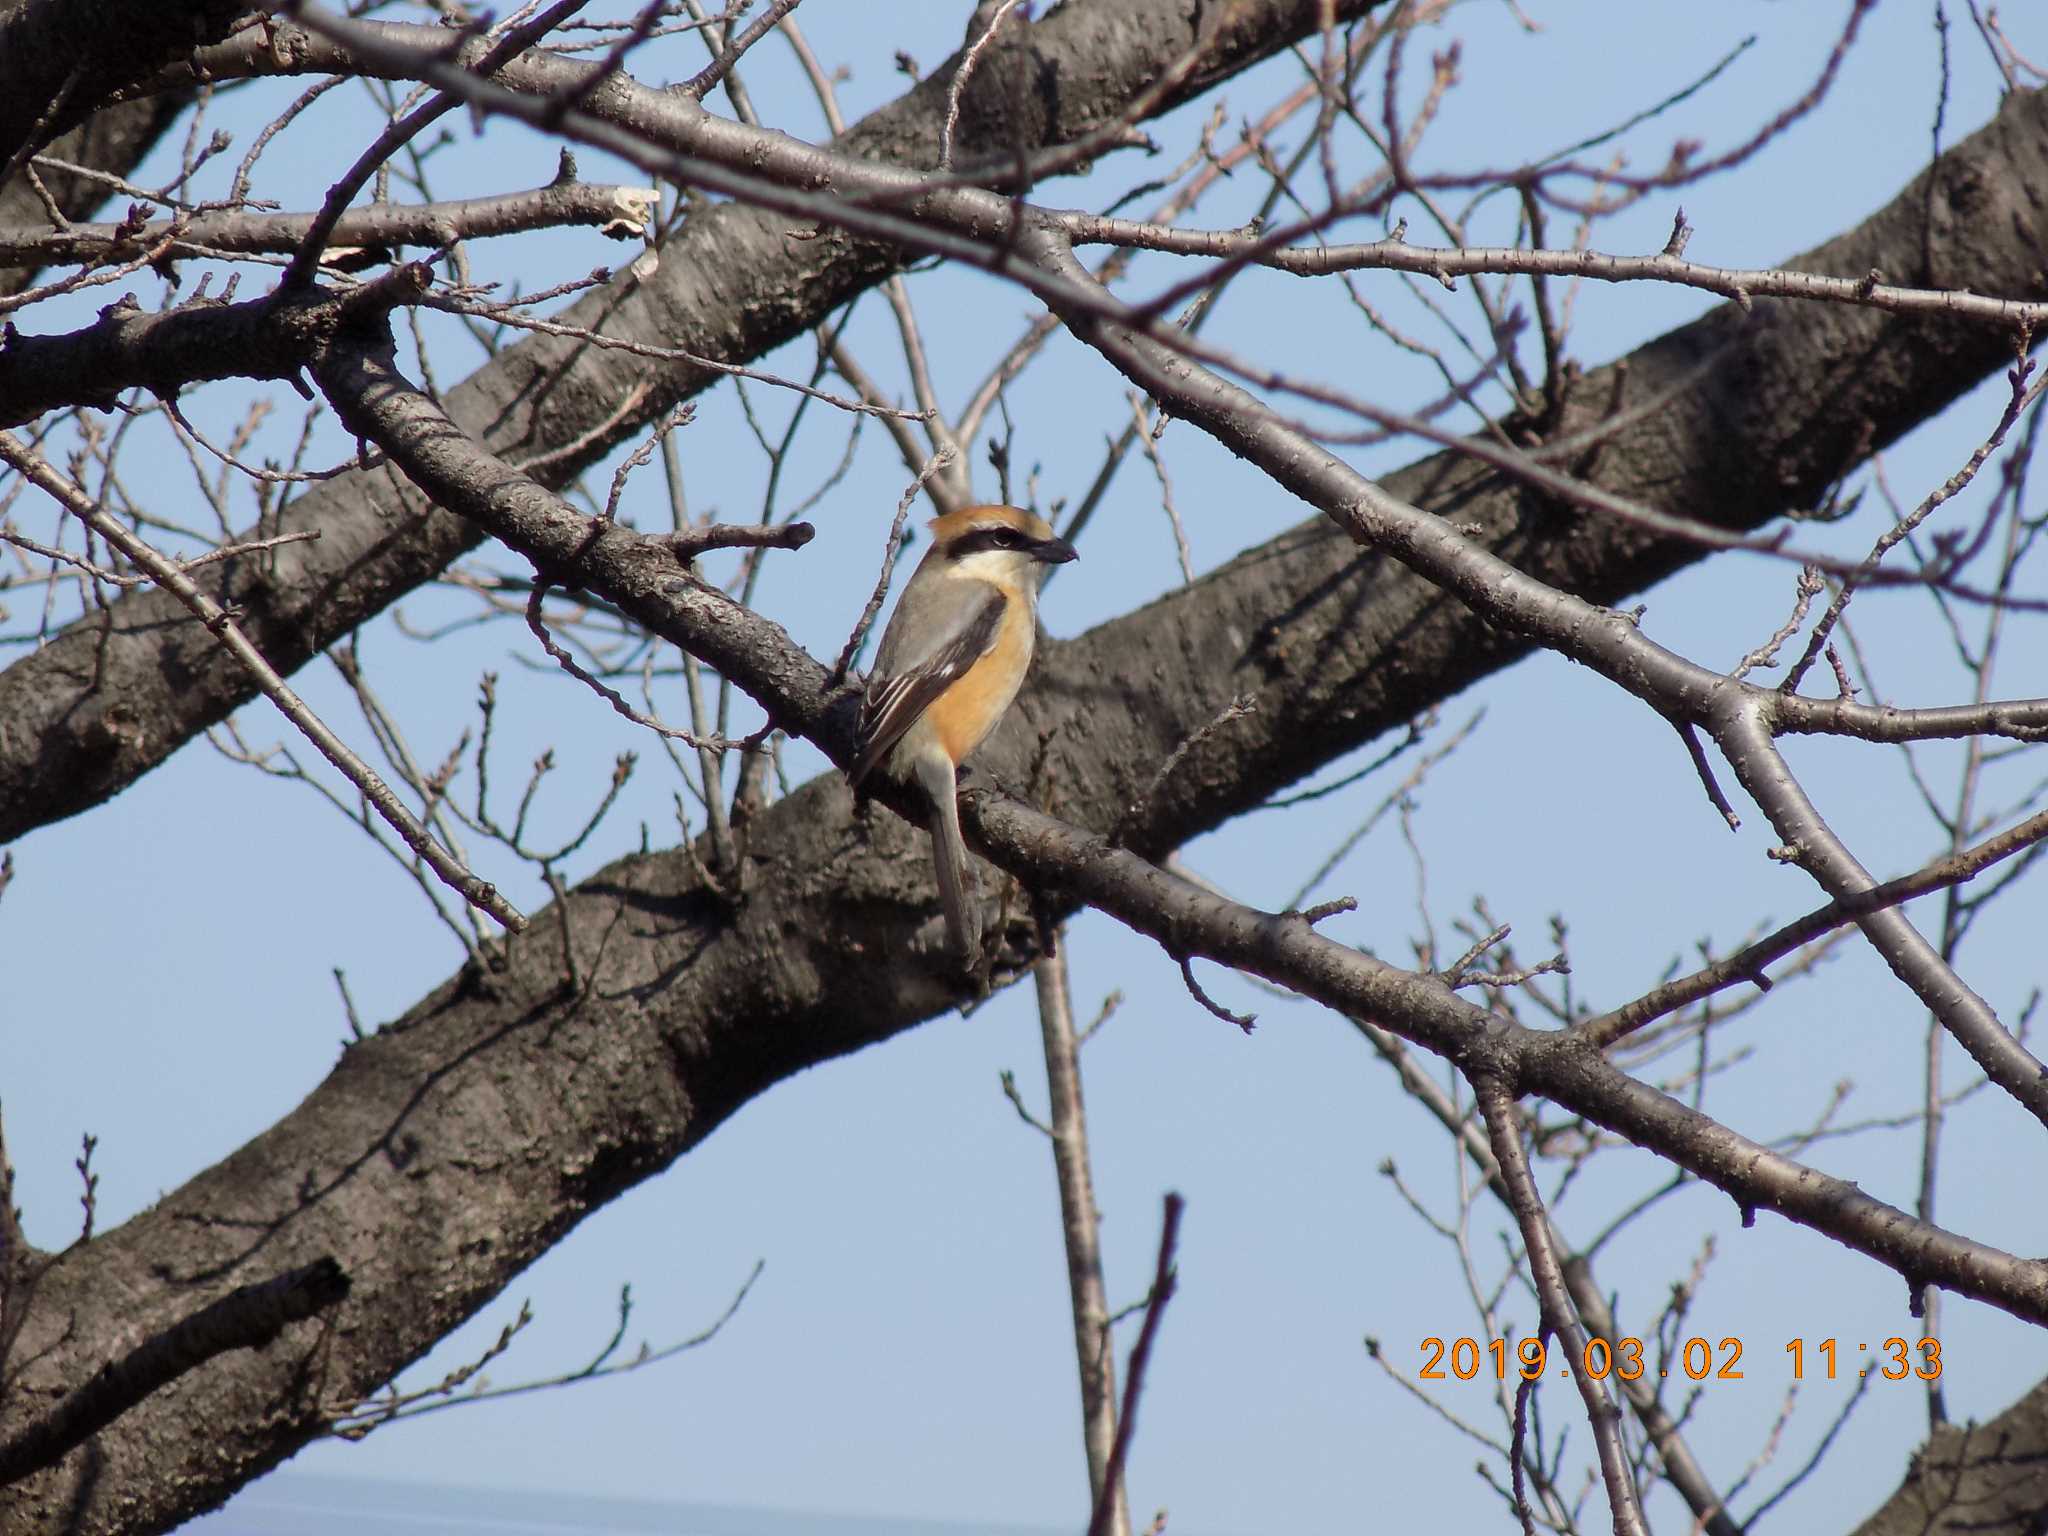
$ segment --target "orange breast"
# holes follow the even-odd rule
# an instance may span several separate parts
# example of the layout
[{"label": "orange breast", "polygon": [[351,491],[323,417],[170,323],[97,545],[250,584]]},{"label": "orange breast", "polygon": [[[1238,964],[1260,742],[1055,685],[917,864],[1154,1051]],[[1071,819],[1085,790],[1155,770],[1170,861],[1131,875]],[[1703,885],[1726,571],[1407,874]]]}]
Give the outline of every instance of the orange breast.
[{"label": "orange breast", "polygon": [[969,672],[931,704],[925,717],[948,756],[958,765],[987,738],[1015,697],[1029,668],[1035,638],[1030,607],[1022,602],[1010,602],[994,645]]}]

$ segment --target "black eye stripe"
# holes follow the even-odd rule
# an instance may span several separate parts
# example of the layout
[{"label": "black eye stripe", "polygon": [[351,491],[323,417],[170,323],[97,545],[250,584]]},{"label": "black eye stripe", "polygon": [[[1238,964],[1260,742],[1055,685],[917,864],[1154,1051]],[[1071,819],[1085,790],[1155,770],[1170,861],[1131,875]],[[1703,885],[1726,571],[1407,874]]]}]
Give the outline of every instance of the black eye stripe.
[{"label": "black eye stripe", "polygon": [[953,544],[954,557],[958,558],[993,549],[1015,550],[1026,547],[1028,542],[1017,530],[1005,527],[988,527],[971,530]]}]

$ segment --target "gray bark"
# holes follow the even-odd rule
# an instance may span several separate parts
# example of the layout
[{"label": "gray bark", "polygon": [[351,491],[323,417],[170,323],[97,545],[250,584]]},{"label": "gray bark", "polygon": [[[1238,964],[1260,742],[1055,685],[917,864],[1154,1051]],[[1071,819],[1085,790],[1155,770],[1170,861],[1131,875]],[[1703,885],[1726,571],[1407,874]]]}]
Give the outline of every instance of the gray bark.
[{"label": "gray bark", "polygon": [[[0,842],[98,804],[254,695],[244,674],[169,595],[150,588],[118,599],[105,635],[96,614],[0,672]],[[748,361],[820,323],[840,305],[900,268],[902,252],[828,232],[808,241],[786,239],[787,220],[734,203],[691,216],[663,248],[659,272],[644,282],[622,275],[567,310],[564,322],[729,363]],[[243,628],[284,675],[439,572],[479,540],[475,529],[456,517],[391,496],[383,476],[343,476],[294,500],[274,532],[319,527],[321,539],[200,572],[209,597],[244,612]],[[1192,0],[1100,0],[1063,6],[983,63],[964,98],[958,140],[964,155],[1067,144],[1119,113],[1195,41],[1211,9]],[[533,335],[466,379],[447,398],[454,420],[513,462],[581,443],[536,473],[558,486],[635,429],[724,376],[689,364],[663,365],[568,338]],[[950,68],[945,67],[836,141],[840,152],[910,164],[935,163]],[[1319,8],[1312,0],[1261,0],[1213,45],[1215,62],[1189,90],[1265,57],[1315,30]],[[350,61],[302,37],[283,48],[234,43],[207,58],[208,72],[343,67]],[[614,81],[588,104],[654,133],[675,104],[662,94]],[[0,350],[0,402],[37,391],[53,364],[45,341],[33,355]],[[100,364],[101,388],[172,383],[135,359],[126,369]],[[231,356],[251,339],[223,335],[215,346],[180,339],[196,359]],[[528,60],[526,71],[541,85],[579,78],[577,67]],[[645,383],[654,385],[636,410],[618,415],[618,403]],[[108,349],[98,328],[75,339],[79,350]],[[1340,15],[1368,9],[1381,0],[1346,0]],[[181,88],[175,72],[158,83]]]},{"label": "gray bark", "polygon": [[1939,1426],[1912,1458],[1900,1488],[1856,1530],[1853,1536],[2032,1536],[2042,1530],[2048,1507],[2048,1382],[2042,1382],[1988,1423]]},{"label": "gray bark", "polygon": [[[168,126],[190,105],[194,94],[189,87],[166,89],[141,100],[106,107],[46,145],[47,153],[67,162],[126,177],[152,148]],[[66,220],[86,219],[112,198],[112,188],[87,178],[55,171],[43,174],[44,184]],[[48,213],[24,174],[0,182],[0,228],[22,229],[48,226]],[[36,276],[34,267],[0,267],[0,296],[11,296],[29,287]],[[0,6],[0,36],[27,9],[27,0]]]},{"label": "gray bark", "polygon": [[[168,92],[107,108],[48,146],[48,152],[58,159],[125,177],[139,164],[165,131],[192,102],[188,92]],[[106,184],[64,172],[40,172],[48,191],[67,220],[84,220],[116,195]],[[0,228],[21,230],[49,227],[48,213],[24,175],[19,175],[0,186]],[[0,266],[0,295],[11,296],[29,287],[38,275],[33,266]]]},{"label": "gray bark", "polygon": [[261,8],[240,0],[23,0],[0,15],[0,166],[46,145],[52,138],[76,128],[121,93],[197,47],[223,38],[234,21]]},{"label": "gray bark", "polygon": [[[706,887],[680,852],[622,859],[569,894],[565,918],[586,985],[570,991],[552,914],[510,945],[502,973],[457,975],[343,1060],[307,1100],[268,1132],[135,1218],[56,1259],[37,1287],[3,1413],[9,1436],[85,1382],[132,1338],[169,1328],[232,1289],[332,1256],[349,1278],[350,1297],[331,1319],[292,1324],[269,1349],[218,1355],[145,1401],[56,1466],[0,1493],[0,1527],[27,1532],[159,1530],[209,1505],[319,1432],[319,1405],[381,1386],[598,1206],[686,1153],[752,1097],[802,1068],[889,1036],[957,1002],[951,966],[915,941],[935,906],[924,839],[891,816],[856,821],[843,785],[830,776],[805,786],[748,825],[746,893],[737,907]],[[1037,680],[991,754],[996,773],[1018,779],[1039,732],[1054,730],[1065,817],[1108,828],[1163,758],[1241,691],[1258,695],[1260,711],[1190,753],[1128,840],[1143,852],[1171,848],[1523,653],[1524,641],[1480,626],[1460,603],[1314,521],[1169,596],[1045,653]],[[1696,385],[1601,450],[1591,478],[1691,518],[1745,528],[1801,504],[2011,357],[2007,337],[1843,307],[1760,304],[1748,319],[1717,313],[1631,355],[1627,399],[1650,398],[1712,356]],[[1934,272],[1922,271],[1923,181],[1851,233],[1791,263],[2041,298],[2048,238],[2048,97],[2021,96],[1934,170]],[[1603,600],[1619,599],[1697,558],[1696,548],[1551,506],[1447,455],[1389,478],[1396,494],[1466,523],[1533,576]],[[319,633],[323,604],[387,602],[475,536],[394,485],[381,491],[387,553],[359,546],[285,626],[286,660]],[[603,359],[577,361],[551,390],[512,369],[465,401],[463,417],[499,448],[572,436],[562,421],[600,416],[618,391]],[[20,662],[0,682],[0,799],[62,765],[37,753],[43,732],[64,730],[7,687]],[[223,710],[241,687],[211,655],[133,634],[136,660],[216,673]],[[703,294],[732,345],[745,345],[752,288]],[[155,738],[91,792],[97,798],[162,756],[171,727],[154,717],[134,728]],[[1587,379],[1563,430],[1589,425],[1615,390],[1605,370]],[[89,709],[73,687],[57,714]]]}]

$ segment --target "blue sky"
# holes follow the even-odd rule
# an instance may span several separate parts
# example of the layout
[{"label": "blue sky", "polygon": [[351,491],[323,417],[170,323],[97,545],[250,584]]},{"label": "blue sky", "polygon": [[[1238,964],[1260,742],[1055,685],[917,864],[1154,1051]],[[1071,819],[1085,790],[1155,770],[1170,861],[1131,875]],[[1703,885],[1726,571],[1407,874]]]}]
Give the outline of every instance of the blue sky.
[{"label": "blue sky", "polygon": [[[537,1319],[492,1375],[507,1382],[573,1368],[611,1335],[619,1286],[632,1285],[634,1335],[662,1345],[716,1317],[759,1259],[763,1278],[716,1341],[664,1367],[571,1390],[460,1409],[303,1452],[293,1470],[379,1483],[1073,1527],[1086,1501],[1049,1155],[997,1091],[1006,1067],[1040,1101],[1038,1036],[1028,988],[779,1085],[669,1171],[593,1217],[407,1379],[424,1383],[479,1351],[530,1297]],[[1446,1145],[1344,1022],[1204,972],[1218,999],[1261,1015],[1249,1040],[1194,1005],[1171,962],[1110,920],[1086,917],[1068,942],[1082,1017],[1114,988],[1129,999],[1085,1055],[1112,1305],[1144,1294],[1165,1190],[1188,1197],[1180,1282],[1149,1380],[1132,1467],[1136,1515],[1163,1505],[1191,1536],[1394,1521],[1470,1526],[1504,1516],[1472,1470],[1479,1449],[1392,1388],[1359,1342],[1371,1333],[1404,1370],[1422,1364],[1422,1338],[1475,1332],[1453,1251],[1424,1228],[1378,1168],[1388,1159],[1438,1212],[1452,1209],[1458,1171]],[[342,967],[366,1020],[395,1017],[461,959],[401,874],[304,789],[260,780],[197,743],[100,810],[24,838],[0,916],[0,1090],[31,1237],[56,1246],[76,1227],[78,1135],[96,1133],[100,1225],[115,1224],[287,1112],[330,1068],[344,1027],[330,968]],[[1702,800],[1668,729],[1583,670],[1540,656],[1446,706],[1447,723],[1486,709],[1480,732],[1421,789],[1413,821],[1440,930],[1480,894],[1534,955],[1553,912],[1569,916],[1577,987],[1603,1004],[1631,997],[1704,936],[1724,943],[1816,904],[1804,876],[1768,860],[1761,816],[1732,837]],[[1533,35],[1506,4],[1464,4],[1411,55],[1462,42],[1462,77],[1423,153],[1424,167],[1500,166],[1600,130],[1688,83],[1747,35],[1758,39],[1711,88],[1627,140],[1636,168],[1658,165],[1674,136],[1737,143],[1810,84],[1842,24],[1843,4],[1601,7],[1532,0]],[[1655,1309],[1711,1233],[1717,1254],[1687,1332],[1743,1339],[1749,1376],[1700,1390],[1691,1434],[1712,1475],[1730,1482],[1761,1447],[1790,1383],[1785,1343],[1911,1333],[1897,1278],[1768,1216],[1746,1231],[1723,1198],[1695,1188],[1667,1200],[1602,1259],[1627,1321]],[[1603,250],[1658,250],[1682,200],[1696,260],[1734,266],[1777,263],[1879,208],[1926,160],[1939,76],[1931,7],[1894,0],[1873,11],[1829,101],[1735,176],[1652,199],[1599,231]],[[503,673],[502,778],[551,745],[562,765],[538,814],[571,827],[622,748],[642,751],[641,775],[572,876],[674,826],[660,754],[569,680],[507,658],[532,646],[516,626],[467,631],[425,648],[384,620],[361,643],[421,754],[437,761],[472,715],[478,673]],[[1914,1107],[1923,1018],[1872,957],[1856,947],[1747,1018],[1710,1106],[1758,1138],[1805,1125],[1838,1078],[1854,1077],[1861,1115]],[[834,654],[858,611],[906,473],[870,427],[807,552],[774,560],[759,605],[818,655]],[[1210,339],[1402,406],[1435,397],[1437,377],[1281,276],[1253,274],[1222,304]],[[1063,337],[1010,394],[1020,465],[1040,464],[1042,497],[1078,497],[1129,411],[1121,381]],[[1959,1114],[1948,1154],[1944,1222],[2020,1253],[2048,1252],[2039,1203],[2040,1129],[1986,1095]],[[1155,481],[1135,462],[1043,607],[1052,634],[1074,635],[1179,581]],[[1881,875],[1915,867],[1936,845],[1895,754],[1807,742],[1793,754],[1834,825]],[[1650,632],[1707,664],[1732,665],[1790,606],[1790,568],[1727,556],[1648,595]],[[1256,814],[1192,846],[1188,861],[1246,901],[1277,905],[1387,790],[1382,776],[1309,815]],[[970,7],[885,8],[812,0],[798,13],[853,117],[898,94],[897,47],[936,63]],[[1888,1491],[1926,1425],[1915,1393],[1876,1382],[1839,1453],[1776,1517],[1801,1528],[1846,1528]],[[1161,441],[1199,571],[1306,515],[1180,424]],[[958,403],[1033,312],[1023,296],[943,270],[912,277],[943,399]],[[1986,1308],[1949,1303],[1950,1412],[1985,1418],[2048,1372],[2048,1339]],[[1399,960],[1418,931],[1416,867],[1390,822],[1325,887],[1361,903],[1328,931]],[[265,159],[257,191],[305,207],[376,130],[366,97],[345,88]],[[729,390],[714,393],[679,439],[693,505],[756,514],[762,473]],[[1913,598],[1870,596],[1858,604],[1879,677],[1902,703],[1961,696]],[[1687,290],[1585,287],[1571,349],[1594,365],[1707,306]],[[1976,938],[1965,973],[2010,1019],[2040,980],[2037,891],[2021,890]],[[554,147],[521,129],[456,122],[443,193],[514,189],[551,178]],[[479,274],[543,286],[624,257],[590,230],[475,247]],[[1886,457],[1907,500],[1942,480],[1997,417],[1995,386]],[[1095,206],[1187,153],[1200,111],[1158,125],[1159,161],[1114,156],[1042,200]],[[1813,1161],[1909,1205],[1917,1169],[1907,1137],[1826,1143]],[[1642,1153],[1599,1160],[1559,1218],[1579,1238],[1663,1171]],[[1966,16],[1954,15],[1949,143],[1994,109],[1997,83]],[[774,39],[746,61],[746,85],[773,122],[817,133],[809,92]],[[1762,1487],[1806,1456],[1849,1387],[1809,1383]],[[829,474],[845,439],[836,421],[807,436],[788,469],[785,505]],[[1230,123],[1259,112],[1300,77],[1285,58],[1229,86]],[[848,334],[871,368],[895,364],[884,308],[867,301]],[[354,740],[363,727],[327,667],[297,681]],[[1201,211],[1211,227],[1241,221],[1264,186],[1244,172]],[[1873,497],[1856,519],[1811,537],[1859,555],[1880,526]],[[649,55],[642,78],[682,77],[698,60],[684,43]],[[2048,58],[2048,17],[2007,17],[2015,41]],[[225,432],[239,396],[196,392],[188,406]],[[224,109],[241,142],[267,114],[253,91]],[[627,502],[646,524],[666,516],[650,469]],[[285,725],[263,705],[240,717],[252,741],[281,740]],[[414,625],[463,611],[446,593],[403,605]],[[1485,1421],[1481,1387],[1450,1382],[1444,1406]],[[487,869],[530,911],[539,886],[511,866]],[[162,479],[181,516],[202,517],[175,463]],[[1471,1246],[1489,1272],[1500,1247],[1482,1207]],[[1999,692],[2043,693],[2022,661]],[[1380,470],[1415,456],[1399,445],[1360,458]],[[28,328],[84,323],[98,298]],[[788,400],[757,389],[756,406],[779,422]],[[807,342],[767,366],[803,371]],[[443,381],[472,366],[451,343]],[[822,765],[793,748],[793,779]],[[283,408],[268,442],[297,433]]]}]

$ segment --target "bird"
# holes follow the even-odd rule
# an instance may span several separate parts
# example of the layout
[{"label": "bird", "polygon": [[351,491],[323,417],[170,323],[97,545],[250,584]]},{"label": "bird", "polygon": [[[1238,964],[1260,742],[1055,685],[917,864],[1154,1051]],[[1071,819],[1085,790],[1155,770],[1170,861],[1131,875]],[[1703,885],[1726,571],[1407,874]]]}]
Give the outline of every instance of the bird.
[{"label": "bird", "polygon": [[929,826],[946,931],[953,946],[970,965],[980,951],[980,899],[960,830],[957,801],[957,769],[994,729],[1014,700],[1030,667],[1035,647],[1039,567],[1075,561],[1078,552],[1033,513],[1007,505],[973,505],[941,515],[928,523],[934,540],[906,585],[884,632],[858,714],[856,755],[847,775],[856,795],[876,767],[886,764],[892,776],[915,780],[930,801]]}]

